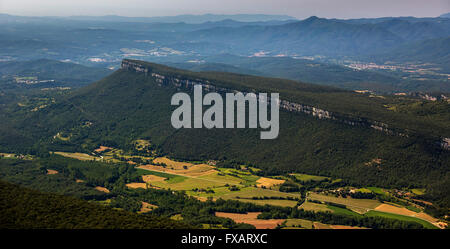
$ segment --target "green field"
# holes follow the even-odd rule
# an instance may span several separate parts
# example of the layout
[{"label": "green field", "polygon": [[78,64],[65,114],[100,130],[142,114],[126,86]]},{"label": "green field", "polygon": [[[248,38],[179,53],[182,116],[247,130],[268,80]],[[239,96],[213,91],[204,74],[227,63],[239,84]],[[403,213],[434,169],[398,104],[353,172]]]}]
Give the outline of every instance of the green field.
[{"label": "green field", "polygon": [[340,204],[344,205],[348,208],[355,211],[359,213],[364,213],[376,207],[381,204],[379,201],[370,199],[362,199],[344,198],[325,195],[321,194],[313,193],[309,193],[308,198],[315,200]]},{"label": "green field", "polygon": [[215,173],[197,177],[199,179],[203,179],[213,181],[221,182],[225,184],[234,185],[240,185],[244,183],[244,180],[241,179],[237,177],[229,175],[225,175],[218,172]]},{"label": "green field", "polygon": [[228,168],[218,168],[218,169],[221,173],[236,177],[241,179],[245,181],[247,185],[252,184],[256,184],[256,181],[261,177],[251,174],[250,172],[246,171]]},{"label": "green field", "polygon": [[348,209],[338,207],[331,205],[327,205],[327,208],[331,210],[332,210],[333,213],[347,215],[353,216],[362,217],[362,215],[358,213],[352,211]]},{"label": "green field", "polygon": [[419,208],[411,205],[406,206],[404,207],[407,208],[407,209],[418,213],[422,211],[423,210]]},{"label": "green field", "polygon": [[372,192],[376,194],[385,195],[386,193],[382,188],[374,187],[368,187],[366,188],[372,191]]},{"label": "green field", "polygon": [[299,207],[301,208],[308,211],[321,212],[333,212],[333,210],[329,208],[328,207],[327,205],[323,204],[315,203],[306,201]]},{"label": "green field", "polygon": [[366,193],[370,193],[373,191],[367,188],[361,188],[356,190],[358,191],[357,192]]}]

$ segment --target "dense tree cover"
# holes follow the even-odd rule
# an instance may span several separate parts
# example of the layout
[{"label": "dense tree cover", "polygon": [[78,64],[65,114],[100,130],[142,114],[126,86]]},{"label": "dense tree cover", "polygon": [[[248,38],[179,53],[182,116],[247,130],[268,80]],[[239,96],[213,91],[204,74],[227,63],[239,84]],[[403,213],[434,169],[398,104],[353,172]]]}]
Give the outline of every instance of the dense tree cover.
[{"label": "dense tree cover", "polygon": [[[60,167],[56,168],[52,163],[50,167],[45,166],[45,161],[41,162],[23,160],[7,159],[2,159],[0,162],[0,179],[13,183],[22,185],[36,190],[74,196],[86,199],[93,199],[102,200],[106,198],[106,194],[96,190],[92,187],[86,184],[81,184],[74,182],[77,176],[75,171],[63,170]],[[58,170],[60,173],[53,175],[47,175],[47,169]],[[67,177],[70,173],[74,177]],[[56,159],[54,164],[57,164]]]},{"label": "dense tree cover", "polygon": [[0,181],[0,228],[18,229],[27,228],[79,229],[120,229],[170,229],[191,228],[193,227],[181,221],[174,221],[170,219],[153,215],[141,215],[135,214],[125,211],[116,210],[75,198],[54,194],[39,192],[2,181]]},{"label": "dense tree cover", "polygon": [[[135,190],[126,188],[125,183],[141,181],[140,173],[134,168],[125,164],[114,164],[98,162],[80,161],[55,155],[51,155],[46,158],[35,159],[31,161],[12,159],[0,159],[0,179],[25,186],[42,192],[63,194],[87,200],[110,200],[104,203],[114,208],[119,208],[131,212],[140,211],[143,201],[159,206],[150,214],[168,218],[174,215],[181,214],[185,223],[198,227],[202,224],[219,224],[228,228],[252,228],[251,224],[237,224],[230,219],[214,216],[215,211],[243,213],[250,211],[269,211],[277,207],[262,206],[230,200],[213,202],[202,202],[181,192],[174,192],[170,190],[140,189]],[[97,186],[107,187],[111,193],[104,193],[93,188]],[[57,174],[47,175],[47,169],[58,170]],[[76,180],[83,180],[83,182],[76,182]]]},{"label": "dense tree cover", "polygon": [[141,189],[136,190],[126,190],[126,196],[131,199],[127,200],[128,204],[131,201],[137,202],[144,201],[158,206],[159,207],[151,212],[154,214],[165,217],[169,217],[180,214],[184,221],[190,224],[196,225],[207,224],[212,224],[221,225],[227,228],[252,228],[252,225],[244,224],[237,224],[228,218],[215,217],[215,211],[238,213],[270,211],[279,209],[279,207],[271,206],[267,205],[263,206],[231,200],[227,200],[219,199],[215,201],[210,200],[202,202],[181,192],[173,192],[169,190],[161,190],[149,189],[145,190]]}]

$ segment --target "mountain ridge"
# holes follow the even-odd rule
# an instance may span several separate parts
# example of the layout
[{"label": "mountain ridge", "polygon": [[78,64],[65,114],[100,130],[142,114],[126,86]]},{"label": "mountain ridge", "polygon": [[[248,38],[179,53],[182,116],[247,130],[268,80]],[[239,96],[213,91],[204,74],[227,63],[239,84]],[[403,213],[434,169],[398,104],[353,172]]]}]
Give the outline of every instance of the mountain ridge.
[{"label": "mountain ridge", "polygon": [[[49,151],[61,151],[90,153],[100,145],[128,149],[136,139],[149,140],[161,154],[176,159],[194,161],[203,160],[234,161],[259,167],[267,176],[290,172],[317,174],[343,179],[356,186],[415,187],[428,187],[435,183],[434,189],[440,189],[448,183],[447,171],[450,152],[442,148],[440,142],[429,138],[432,134],[445,135],[446,130],[436,122],[399,112],[392,113],[383,106],[392,100],[364,95],[336,88],[320,86],[281,79],[215,72],[205,73],[196,73],[145,62],[136,62],[137,71],[120,69],[107,77],[62,97],[48,107],[26,114],[15,121],[8,118],[4,121],[11,126],[7,134],[0,132],[1,150],[24,150],[23,145],[19,147],[7,146],[11,139],[20,144],[21,138],[10,132],[16,130],[32,143],[27,150],[36,153],[45,153]],[[170,116],[175,107],[170,105],[171,96],[180,91],[191,93],[183,87],[164,83],[171,77],[196,82],[206,80],[214,83],[214,87],[247,91],[280,92],[280,98],[332,112],[345,111],[357,117],[364,115],[389,124],[389,129],[398,127],[410,129],[411,122],[421,132],[404,136],[393,136],[369,127],[355,126],[301,112],[280,111],[280,133],[277,139],[267,141],[259,139],[259,129],[176,129],[171,126]],[[71,139],[65,140],[54,138],[57,133],[65,134]],[[374,158],[381,161],[380,165],[367,166]],[[319,111],[318,115],[328,115]]]}]

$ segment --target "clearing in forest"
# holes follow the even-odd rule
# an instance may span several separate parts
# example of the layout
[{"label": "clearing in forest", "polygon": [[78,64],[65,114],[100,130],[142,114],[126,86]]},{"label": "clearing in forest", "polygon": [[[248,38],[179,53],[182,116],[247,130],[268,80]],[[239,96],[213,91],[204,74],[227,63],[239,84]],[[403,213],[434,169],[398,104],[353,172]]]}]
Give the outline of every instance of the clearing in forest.
[{"label": "clearing in forest", "polygon": [[419,213],[412,211],[403,207],[398,207],[388,204],[382,204],[374,209],[377,211],[401,215],[413,217],[415,217],[429,222],[436,226],[440,227],[438,224],[438,220],[427,214],[423,212],[419,212]]},{"label": "clearing in forest", "polygon": [[47,169],[47,175],[52,175],[60,173],[59,172],[55,170]]},{"label": "clearing in forest", "polygon": [[303,209],[306,211],[323,212],[333,212],[333,210],[328,208],[327,205],[323,204],[315,203],[306,201],[298,208]]},{"label": "clearing in forest", "polygon": [[146,202],[142,202],[142,205],[140,210],[139,213],[145,213],[153,210],[159,207],[156,205],[151,204]]},{"label": "clearing in forest", "polygon": [[102,192],[106,193],[110,193],[110,192],[107,188],[99,186],[96,186],[95,189]]},{"label": "clearing in forest", "polygon": [[102,152],[106,150],[110,150],[114,148],[103,146],[101,146],[93,151],[98,152]]}]

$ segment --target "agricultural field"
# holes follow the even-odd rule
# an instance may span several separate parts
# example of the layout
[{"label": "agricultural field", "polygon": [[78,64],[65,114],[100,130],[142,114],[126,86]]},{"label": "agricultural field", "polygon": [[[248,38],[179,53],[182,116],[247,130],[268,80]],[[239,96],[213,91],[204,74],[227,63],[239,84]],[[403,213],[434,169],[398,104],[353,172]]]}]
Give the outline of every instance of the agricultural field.
[{"label": "agricultural field", "polygon": [[87,153],[79,153],[61,152],[52,152],[55,154],[70,158],[71,158],[84,161],[97,161],[103,160],[99,157],[98,157],[86,154]]},{"label": "agricultural field", "polygon": [[375,211],[393,214],[398,215],[413,217],[427,221],[427,222],[439,227],[438,220],[423,212],[421,210],[417,211],[413,211],[404,207],[401,207],[388,204],[382,204],[373,210],[375,210]]},{"label": "agricultural field", "polygon": [[331,210],[333,213],[338,214],[347,215],[352,216],[361,217],[362,215],[349,209],[338,207],[331,205],[327,205],[327,208]]},{"label": "agricultural field", "polygon": [[141,139],[139,139],[135,141],[135,148],[140,151],[149,150],[151,146],[151,145],[150,141]]},{"label": "agricultural field", "polygon": [[257,219],[257,216],[261,213],[259,212],[249,212],[245,214],[230,213],[222,212],[216,212],[215,215],[219,217],[223,217],[232,219],[233,220],[237,223],[245,223],[253,225],[258,229],[273,229],[282,224],[285,220],[283,219],[271,219],[265,220]]},{"label": "agricultural field", "polygon": [[375,187],[367,187],[367,189],[368,189],[374,193],[376,194],[385,195],[386,193],[386,191],[381,188]]},{"label": "agricultural field", "polygon": [[257,183],[257,181],[260,177],[253,174],[247,171],[229,168],[218,168],[219,171],[223,174],[224,174],[236,177],[243,180],[243,182],[244,180],[246,185],[256,185]]},{"label": "agricultural field", "polygon": [[285,225],[284,229],[301,228],[308,229],[312,229],[314,228],[313,221],[302,219],[287,219],[285,223],[283,224]]},{"label": "agricultural field", "polygon": [[130,164],[137,163],[151,162],[154,158],[154,157],[141,156],[137,155],[130,155],[124,152],[123,150],[105,146],[100,146],[100,147],[94,150],[94,152],[100,156],[104,160],[110,162],[119,162],[124,161],[130,163]]},{"label": "agricultural field", "polygon": [[378,201],[371,199],[360,199],[346,198],[338,197],[311,192],[310,194],[309,192],[308,199],[310,199],[315,200],[323,202],[329,202],[344,205],[348,208],[358,213],[365,213],[369,211],[374,209],[382,203]]},{"label": "agricultural field", "polygon": [[[295,206],[300,198],[299,194],[281,192],[270,188],[284,182],[284,180],[274,179],[266,177],[259,177],[243,170],[219,168],[205,164],[194,164],[190,162],[179,162],[163,157],[159,157],[152,160],[153,164],[140,165],[136,166],[137,170],[142,177],[142,182],[127,183],[128,188],[150,188],[167,189],[184,191],[188,194],[201,200],[205,200],[209,198],[216,199],[221,198],[227,200],[236,200],[263,205],[267,204],[271,205],[291,207]],[[258,187],[257,184],[263,184]]]},{"label": "agricultural field", "polygon": [[[261,205],[267,205],[285,207],[296,207],[303,196],[298,192],[281,192],[279,186],[287,182],[294,182],[289,176],[260,177],[254,174],[257,169],[249,168],[242,164],[240,168],[226,168],[216,167],[214,163],[177,161],[166,157],[160,157],[128,155],[121,150],[105,146],[101,146],[94,151],[97,156],[81,153],[55,152],[55,154],[80,160],[99,160],[109,162],[127,162],[133,165],[140,177],[140,181],[127,183],[126,186],[131,189],[167,189],[179,191],[184,191],[188,195],[196,198],[201,201],[222,199],[227,200],[234,200]],[[307,200],[297,208],[308,211],[325,212],[355,217],[372,216],[388,217],[405,221],[415,221],[429,228],[439,227],[439,221],[424,213],[420,207],[413,206],[408,200],[404,198],[405,204],[386,202],[381,202],[375,199],[365,199],[346,197],[336,197],[335,193],[329,194],[306,191]],[[318,222],[299,221],[295,224],[294,218],[284,224],[284,228],[343,229],[352,227],[325,224]],[[352,193],[375,194],[387,197],[393,197],[397,190],[390,190],[373,187],[354,188],[345,186],[342,190]],[[291,175],[305,186],[320,181],[332,183],[340,180],[327,177],[295,173]],[[256,225],[260,227],[275,227],[282,223],[262,221],[258,220],[259,224],[252,221],[248,224]],[[144,140],[137,140],[136,144],[137,148],[147,148],[152,145]],[[143,203],[141,212],[151,212],[155,207]],[[410,190],[413,196],[423,193],[423,189]],[[233,216],[233,220],[253,219],[248,217]],[[96,187],[98,191],[107,192],[106,188]],[[49,174],[57,174],[52,169],[48,169]],[[308,201],[313,200],[321,203]]]},{"label": "agricultural field", "polygon": [[99,186],[96,186],[95,189],[102,192],[106,193],[110,193],[110,192],[107,188]]},{"label": "agricultural field", "polygon": [[314,229],[332,229],[332,226],[327,224],[325,224],[318,222],[314,222],[313,225]]},{"label": "agricultural field", "polygon": [[421,224],[426,228],[433,229],[437,229],[438,227],[422,219],[408,216],[390,213],[383,212],[371,210],[364,215],[371,217],[369,216],[378,216],[382,217],[389,218],[406,221],[411,221],[416,222]]},{"label": "agricultural field", "polygon": [[[143,179],[149,186],[167,189],[187,191],[187,194],[205,200],[209,197],[214,199],[223,198],[221,199],[239,200],[245,202],[249,202],[262,205],[266,204],[273,205],[294,207],[297,203],[296,199],[301,197],[298,194],[286,193],[264,188],[260,188],[246,184],[245,180],[232,175],[225,174],[209,168],[210,174],[197,174],[190,169],[197,166],[193,165],[185,169],[178,169],[176,174],[167,173],[176,171],[174,170],[167,170],[160,166],[154,166],[144,165],[138,166],[139,172],[143,175]],[[141,183],[132,183],[127,186],[134,187],[144,187],[145,185]],[[231,189],[232,185],[236,189]],[[148,176],[153,174],[153,177]]]},{"label": "agricultural field", "polygon": [[105,151],[107,150],[111,150],[114,148],[104,146],[100,146],[100,147],[94,150],[94,152],[100,153]]},{"label": "agricultural field", "polygon": [[329,208],[328,207],[327,205],[323,204],[315,203],[307,201],[305,201],[299,208],[303,209],[307,211],[324,212],[333,212],[333,210]]},{"label": "agricultural field", "polygon": [[274,186],[283,184],[286,181],[284,180],[275,179],[271,178],[261,177],[256,181],[257,183],[257,187],[259,187],[270,188]]},{"label": "agricultural field", "polygon": [[140,183],[136,182],[134,183],[130,183],[126,184],[127,187],[131,189],[138,189],[140,188],[145,189],[149,188],[149,185],[146,183]]},{"label": "agricultural field", "polygon": [[374,210],[382,212],[390,213],[408,216],[414,216],[419,213],[417,212],[415,212],[408,209],[404,207],[400,207],[389,204],[382,204],[377,207]]},{"label": "agricultural field", "polygon": [[360,188],[356,190],[356,192],[367,193],[372,193],[372,190],[371,190],[367,188]]},{"label": "agricultural field", "polygon": [[238,201],[251,203],[259,205],[268,205],[286,207],[293,207],[297,205],[297,201],[288,200],[272,199],[264,199],[260,200],[256,199],[250,199],[236,198],[232,200],[238,200]]},{"label": "agricultural field", "polygon": [[287,219],[285,223],[282,225],[284,225],[283,229],[335,229],[364,229],[366,228],[341,225],[334,225],[326,224],[319,222],[314,222],[309,220],[299,219]]},{"label": "agricultural field", "polygon": [[[250,187],[246,187],[236,191],[232,191],[228,193],[221,196],[220,197],[226,200],[228,199],[254,203],[263,205],[265,204],[281,206],[288,206],[292,207],[296,205],[298,201],[295,199],[300,199],[300,194],[286,193],[273,190],[260,188]],[[265,196],[268,199],[264,199]]]},{"label": "agricultural field", "polygon": [[345,205],[348,209],[330,205],[321,204],[306,202],[300,207],[311,211],[330,211],[334,213],[355,216],[362,216],[362,214],[369,216],[377,216],[397,219],[405,221],[415,221],[423,225],[428,228],[434,228],[442,226],[438,220],[425,213],[421,209],[411,210],[410,206],[405,207],[392,203],[382,203],[376,200],[370,199],[358,199],[337,197],[314,193],[309,193],[308,198],[317,201],[340,204]]},{"label": "agricultural field", "polygon": [[230,185],[244,185],[245,181],[239,178],[227,174],[223,174],[219,172],[214,172],[212,173],[200,176],[199,176],[196,178],[203,179],[213,181],[221,182],[225,182]]},{"label": "agricultural field", "polygon": [[142,204],[141,210],[137,213],[146,213],[151,211],[157,208],[158,208],[158,206],[145,202],[141,202]]},{"label": "agricultural field", "polygon": [[360,227],[349,226],[341,225],[328,225],[332,228],[330,229],[366,229],[368,228]]},{"label": "agricultural field", "polygon": [[328,177],[318,176],[305,174],[293,173],[289,175],[295,176],[295,177],[297,180],[306,182],[309,181],[320,181],[328,179]]}]

